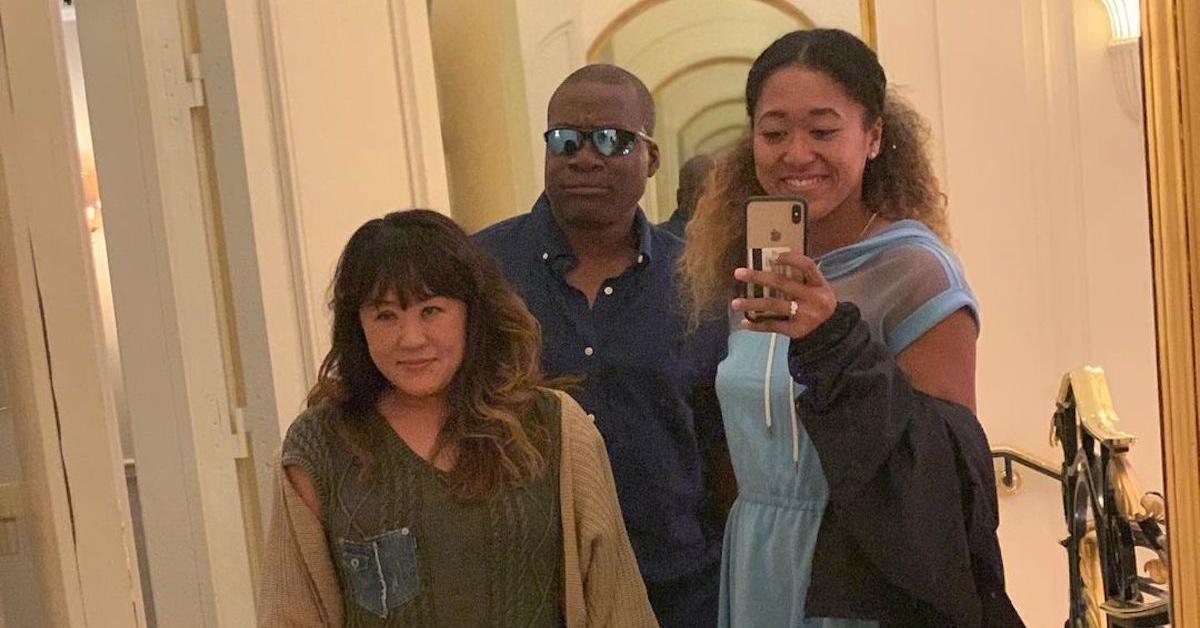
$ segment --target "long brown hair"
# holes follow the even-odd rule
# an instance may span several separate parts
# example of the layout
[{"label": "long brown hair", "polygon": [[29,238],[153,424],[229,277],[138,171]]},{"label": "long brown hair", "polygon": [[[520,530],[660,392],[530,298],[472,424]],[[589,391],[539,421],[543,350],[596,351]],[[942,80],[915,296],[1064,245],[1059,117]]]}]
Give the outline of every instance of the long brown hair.
[{"label": "long brown hair", "polygon": [[517,294],[508,286],[496,264],[452,220],[436,212],[421,209],[394,212],[363,224],[352,236],[341,254],[332,284],[332,345],[322,364],[317,383],[307,397],[310,406],[328,402],[341,410],[337,429],[366,472],[372,462],[367,455],[365,421],[378,419],[376,407],[381,395],[391,386],[371,359],[358,315],[361,307],[392,292],[403,307],[436,296],[455,298],[467,305],[466,345],[462,364],[448,386],[449,413],[434,451],[455,451],[455,464],[449,476],[453,491],[463,499],[485,498],[540,475],[546,468],[548,432],[522,419],[535,409],[538,386],[545,383],[540,367],[540,327]]},{"label": "long brown hair", "polygon": [[[866,109],[864,124],[869,126],[882,119],[881,151],[876,158],[868,161],[863,173],[863,204],[886,219],[917,219],[947,241],[948,235],[945,201],[928,154],[929,133],[927,124],[907,103],[886,86],[886,77],[874,52],[855,36],[833,28],[790,32],[772,43],[754,62],[748,76],[746,90],[747,112],[751,121],[766,80],[779,68],[800,66],[825,73],[841,85],[852,98]],[[705,182],[704,192],[686,229],[685,248],[679,262],[685,304],[694,326],[707,319],[723,316],[736,288],[731,271],[744,264],[745,219],[742,207],[749,196],[765,194],[755,174],[752,131],[723,154]]]}]

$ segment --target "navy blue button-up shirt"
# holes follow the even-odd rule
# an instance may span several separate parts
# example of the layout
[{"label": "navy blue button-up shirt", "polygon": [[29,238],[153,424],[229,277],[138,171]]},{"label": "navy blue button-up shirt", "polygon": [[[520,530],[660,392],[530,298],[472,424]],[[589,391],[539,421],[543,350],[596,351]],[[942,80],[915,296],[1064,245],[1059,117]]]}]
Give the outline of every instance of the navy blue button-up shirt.
[{"label": "navy blue button-up shirt", "polygon": [[688,400],[697,387],[711,386],[726,343],[727,330],[724,324],[704,326],[689,335],[686,316],[679,306],[674,267],[683,247],[680,239],[650,224],[639,208],[633,229],[638,236],[639,256],[620,276],[606,280],[590,308],[586,296],[566,282],[566,275],[578,263],[566,237],[554,219],[544,194],[530,212],[493,225],[476,235],[476,240],[499,260],[507,277],[542,326],[544,371],[551,376],[573,374],[585,376],[581,388],[570,391],[589,415],[593,415],[607,448],[626,525],[643,577],[651,582],[677,578],[707,566],[719,558],[719,539],[701,523],[701,459],[715,440],[723,437],[719,416],[695,416]]}]

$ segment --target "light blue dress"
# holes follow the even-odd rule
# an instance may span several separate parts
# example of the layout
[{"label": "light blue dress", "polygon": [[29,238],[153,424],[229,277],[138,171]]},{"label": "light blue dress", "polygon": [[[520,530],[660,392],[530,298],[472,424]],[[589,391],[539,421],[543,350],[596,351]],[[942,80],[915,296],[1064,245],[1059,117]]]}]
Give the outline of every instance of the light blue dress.
[{"label": "light blue dress", "polygon": [[[793,400],[803,391],[788,374],[788,337],[736,329],[730,333],[727,358],[719,365],[716,385],[739,493],[729,517],[724,538],[719,626],[732,628],[841,627],[876,626],[878,622],[827,618],[805,619],[804,605],[810,580],[814,547],[829,491],[817,453],[795,412]],[[967,308],[978,320],[977,305],[954,254],[921,223],[904,219],[861,242],[830,252],[817,262],[840,300],[855,302],[871,329],[872,338],[882,341],[895,356],[925,332],[960,308]]]}]

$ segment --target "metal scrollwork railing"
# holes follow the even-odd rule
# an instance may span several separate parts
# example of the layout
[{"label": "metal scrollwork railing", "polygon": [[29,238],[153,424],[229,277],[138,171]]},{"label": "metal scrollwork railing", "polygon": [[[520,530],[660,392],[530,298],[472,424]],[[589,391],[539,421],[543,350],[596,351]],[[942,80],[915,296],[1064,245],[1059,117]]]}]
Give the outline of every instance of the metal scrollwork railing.
[{"label": "metal scrollwork railing", "polygon": [[1055,465],[1027,452],[1007,446],[998,446],[991,449],[992,458],[1002,461],[1003,471],[996,479],[999,488],[1010,494],[1015,493],[1021,485],[1021,475],[1014,466],[1014,462],[1037,473],[1062,483],[1061,465]]},{"label": "metal scrollwork railing", "polygon": [[[1140,627],[1163,626],[1169,623],[1168,555],[1164,500],[1160,494],[1143,492],[1136,479],[1128,455],[1135,438],[1120,430],[1102,369],[1087,367],[1067,373],[1062,381],[1052,422],[1051,443],[1062,448],[1063,462],[1057,465],[1017,449],[1003,446],[992,448],[992,456],[1004,465],[997,475],[998,488],[1011,495],[1020,487],[1020,475],[1013,465],[1023,466],[1060,483],[1068,537],[1061,542],[1068,554],[1069,616],[1064,628]],[[1134,550],[1142,546],[1158,555],[1145,566],[1148,575],[1139,575]]]}]

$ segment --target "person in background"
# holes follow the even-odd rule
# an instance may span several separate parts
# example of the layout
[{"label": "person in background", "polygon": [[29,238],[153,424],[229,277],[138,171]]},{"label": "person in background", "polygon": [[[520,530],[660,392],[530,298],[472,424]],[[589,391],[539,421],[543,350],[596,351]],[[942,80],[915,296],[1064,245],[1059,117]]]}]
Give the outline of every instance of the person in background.
[{"label": "person in background", "polygon": [[716,625],[720,536],[707,514],[703,467],[721,441],[719,416],[693,413],[693,398],[711,391],[716,365],[724,348],[724,324],[705,326],[688,335],[686,314],[678,305],[677,277],[673,271],[682,247],[680,240],[649,223],[638,203],[660,160],[654,139],[654,102],[644,84],[629,72],[612,65],[589,65],[569,75],[551,96],[547,112],[545,190],[530,211],[485,229],[475,237],[494,256],[543,329],[543,369],[552,376],[569,374],[583,376],[576,396],[584,410],[594,416],[612,463],[621,508],[654,611],[663,626],[696,628]]},{"label": "person in background", "polygon": [[[954,254],[946,245],[945,202],[931,168],[924,125],[918,115],[891,93],[875,53],[856,37],[840,30],[816,29],[789,33],[771,44],[751,65],[745,92],[751,132],[718,163],[688,229],[681,269],[694,320],[729,320],[728,356],[720,364],[716,386],[739,492],[726,528],[722,580],[721,626],[1019,626],[1021,621],[1007,596],[997,535],[997,503],[989,445],[975,413],[975,345],[979,327],[978,306]],[[745,200],[763,194],[808,200],[808,251],[780,254],[774,265],[788,274],[748,270],[745,266]],[[779,289],[781,298],[742,298],[738,292],[748,282]],[[772,313],[779,319],[750,322],[746,312]]]},{"label": "person in background", "polygon": [[288,429],[277,470],[275,500],[261,572],[260,626],[287,626],[654,626],[655,622],[622,521],[605,449],[593,422],[567,394],[543,387],[538,325],[488,257],[449,218],[428,210],[409,210],[368,221],[353,234],[340,257],[332,288],[332,345],[304,411]]},{"label": "person in background", "polygon": [[685,227],[692,214],[697,202],[701,195],[705,178],[712,167],[713,161],[708,155],[701,154],[689,158],[679,170],[679,181],[676,194],[677,202],[677,207],[668,220],[660,224],[660,227],[682,239]]}]

